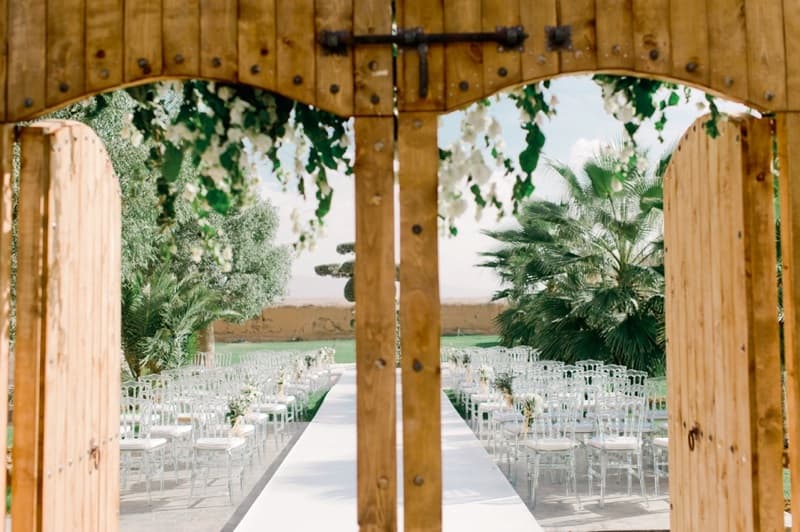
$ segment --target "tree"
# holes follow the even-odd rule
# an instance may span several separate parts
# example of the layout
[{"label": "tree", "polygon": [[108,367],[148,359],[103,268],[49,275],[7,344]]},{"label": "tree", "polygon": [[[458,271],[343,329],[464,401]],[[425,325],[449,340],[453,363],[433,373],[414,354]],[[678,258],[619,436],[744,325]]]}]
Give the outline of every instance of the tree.
[{"label": "tree", "polygon": [[591,358],[657,372],[664,370],[664,309],[662,176],[668,161],[667,157],[651,172],[642,171],[636,166],[645,156],[616,150],[604,150],[585,164],[579,174],[563,164],[550,164],[567,185],[569,197],[560,203],[543,200],[528,201],[517,218],[520,228],[487,233],[504,245],[499,250],[482,254],[489,259],[482,265],[495,269],[506,287],[496,294],[496,298],[508,298],[510,306],[496,318],[504,345],[527,344],[540,349],[543,357],[571,362]]},{"label": "tree", "polygon": [[[351,259],[338,264],[324,264],[315,266],[315,273],[320,276],[326,276],[336,278],[348,278],[343,290],[343,294],[346,300],[351,303],[355,302],[354,273],[355,259]],[[350,242],[337,245],[336,250],[339,255],[354,255],[355,251],[355,243]]]}]

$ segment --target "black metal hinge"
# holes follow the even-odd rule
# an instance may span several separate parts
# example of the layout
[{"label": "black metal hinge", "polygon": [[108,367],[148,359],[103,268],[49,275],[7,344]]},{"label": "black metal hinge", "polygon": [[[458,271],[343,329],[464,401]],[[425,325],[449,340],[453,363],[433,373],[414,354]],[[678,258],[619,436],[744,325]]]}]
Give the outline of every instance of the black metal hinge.
[{"label": "black metal hinge", "polygon": [[428,94],[428,49],[430,44],[439,44],[473,42],[493,42],[508,50],[518,49],[528,37],[522,26],[511,26],[509,27],[498,27],[495,32],[453,33],[425,33],[422,28],[401,29],[395,34],[373,35],[354,35],[345,31],[322,31],[319,38],[320,45],[327,53],[345,55],[350,47],[358,45],[374,45],[389,44],[404,47],[416,47],[419,57],[419,96],[424,99]]}]

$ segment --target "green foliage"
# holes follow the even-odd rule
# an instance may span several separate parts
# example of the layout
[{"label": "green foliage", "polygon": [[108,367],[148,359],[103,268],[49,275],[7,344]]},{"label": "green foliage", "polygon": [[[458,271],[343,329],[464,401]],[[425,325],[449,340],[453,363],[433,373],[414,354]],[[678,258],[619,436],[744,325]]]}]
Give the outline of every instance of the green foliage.
[{"label": "green foliage", "polygon": [[587,161],[580,174],[561,164],[553,163],[552,168],[566,183],[571,196],[562,203],[539,200],[528,202],[517,217],[520,228],[488,233],[504,245],[499,250],[483,254],[488,260],[482,265],[495,269],[506,287],[495,296],[509,299],[510,306],[497,319],[504,345],[525,344],[540,348],[543,357],[572,362],[583,359],[595,358],[639,369],[657,368],[664,359],[664,300],[662,215],[660,208],[662,174],[637,170],[639,156],[631,153],[606,151]]},{"label": "green foliage", "polygon": [[494,387],[500,392],[504,394],[511,395],[513,394],[513,383],[514,377],[512,373],[508,372],[502,372],[497,374],[494,380]]},{"label": "green foliage", "polygon": [[208,289],[194,277],[190,276],[179,279],[163,266],[149,272],[137,272],[122,287],[122,345],[125,359],[133,377],[137,378],[144,373],[157,373],[165,369],[183,365],[190,354],[188,344],[193,333],[205,327],[213,321],[223,317],[232,317],[232,312],[220,310],[221,302],[215,293]]},{"label": "green foliage", "polygon": [[[315,266],[315,272],[320,276],[338,278],[346,278],[348,280],[344,288],[344,297],[349,302],[355,302],[355,288],[354,269],[355,259],[348,260],[338,264],[324,264]],[[341,255],[355,255],[355,243],[342,243],[337,246],[336,251]]]}]

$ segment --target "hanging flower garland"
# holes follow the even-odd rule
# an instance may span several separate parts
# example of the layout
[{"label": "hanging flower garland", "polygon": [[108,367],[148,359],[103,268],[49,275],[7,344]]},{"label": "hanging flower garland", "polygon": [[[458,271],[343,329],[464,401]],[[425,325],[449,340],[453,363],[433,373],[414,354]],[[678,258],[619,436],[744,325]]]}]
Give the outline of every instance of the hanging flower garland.
[{"label": "hanging flower garland", "polygon": [[[299,213],[292,212],[293,227],[298,236],[297,248],[311,247],[331,207],[334,192],[328,180],[329,170],[352,174],[351,126],[348,120],[270,92],[248,86],[201,81],[159,83],[127,89],[137,104],[123,133],[134,143],[150,142],[150,166],[160,169],[157,184],[161,210],[159,222],[168,231],[174,221],[178,198],[191,203],[202,228],[206,248],[222,263],[230,259],[215,243],[216,231],[211,224],[203,222],[211,212],[225,213],[252,200],[259,168],[267,169],[286,190],[294,188],[300,196],[315,203],[314,217],[303,221]],[[558,103],[547,81],[523,86],[507,95],[520,114],[519,124],[525,133],[525,144],[519,155],[508,155],[501,123],[490,114],[491,100],[477,101],[464,112],[460,124],[462,137],[440,150],[439,213],[443,229],[453,235],[457,234],[457,221],[473,203],[479,218],[487,207],[496,210],[499,219],[513,211],[534,192],[533,176],[545,145],[544,123],[555,114]],[[632,77],[597,75],[592,79],[600,86],[606,111],[623,123],[633,155],[636,133],[644,122],[652,123],[660,137],[667,120],[666,110],[681,103],[680,88],[674,84]],[[706,98],[711,115],[705,126],[710,136],[717,136],[717,121],[723,118],[710,94]],[[198,179],[179,188],[178,176],[183,163],[197,168]],[[497,176],[514,181],[509,198],[500,196]],[[104,105],[103,96],[97,96],[94,104],[99,111]],[[690,89],[684,88],[684,96],[688,101]],[[637,162],[632,155],[630,165]]]}]

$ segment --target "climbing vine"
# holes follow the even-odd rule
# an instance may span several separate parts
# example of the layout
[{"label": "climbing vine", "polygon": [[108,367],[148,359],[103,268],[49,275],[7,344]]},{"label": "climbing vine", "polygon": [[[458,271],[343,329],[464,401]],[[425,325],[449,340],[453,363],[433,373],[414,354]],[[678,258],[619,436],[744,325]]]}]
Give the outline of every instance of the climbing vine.
[{"label": "climbing vine", "polygon": [[[205,221],[212,212],[225,213],[252,200],[259,168],[268,171],[285,190],[292,189],[315,204],[314,216],[304,221],[297,212],[291,216],[298,238],[297,247],[311,246],[329,212],[334,193],[328,179],[330,170],[352,174],[351,126],[348,120],[270,92],[246,86],[206,81],[187,81],[145,85],[127,89],[137,103],[122,134],[135,143],[147,142],[150,147],[149,164],[161,171],[157,182],[161,226],[168,232],[174,220],[178,198],[190,203],[199,220],[208,249],[215,251],[215,228]],[[526,140],[519,154],[510,154],[504,142],[503,125],[490,113],[491,99],[476,102],[463,113],[460,125],[461,137],[440,149],[439,215],[444,230],[457,235],[457,221],[473,203],[479,217],[487,207],[495,210],[499,217],[516,210],[535,190],[533,174],[538,166],[546,140],[543,125],[557,112],[558,102],[547,81],[521,87],[507,95],[521,116],[519,122]],[[597,75],[593,79],[600,86],[606,111],[624,124],[633,153],[636,133],[644,123],[651,123],[660,136],[667,121],[666,110],[689,98],[691,89],[669,83],[632,77]],[[705,98],[710,114],[705,126],[709,136],[718,135],[717,122],[722,116],[710,94]],[[185,158],[198,169],[198,181],[178,186],[178,175]],[[509,197],[502,197],[497,189],[498,177],[514,181]],[[93,101],[96,111],[107,105],[103,95]]]}]

